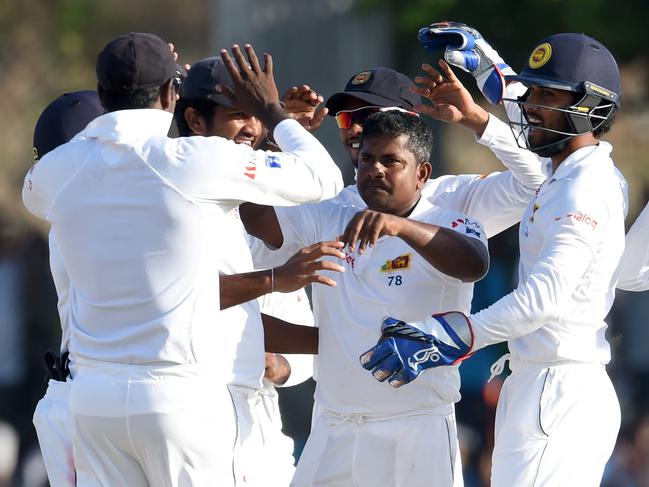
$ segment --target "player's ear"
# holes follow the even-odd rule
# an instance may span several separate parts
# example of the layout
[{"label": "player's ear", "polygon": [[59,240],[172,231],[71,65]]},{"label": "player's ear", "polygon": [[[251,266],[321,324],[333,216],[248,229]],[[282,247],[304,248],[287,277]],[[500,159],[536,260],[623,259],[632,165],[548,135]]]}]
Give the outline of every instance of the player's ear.
[{"label": "player's ear", "polygon": [[105,95],[106,97],[105,91],[101,85],[97,84],[97,92],[100,102],[100,103],[104,109],[107,109],[105,101]]},{"label": "player's ear", "polygon": [[425,161],[417,166],[418,189],[422,189],[430,177],[432,170],[432,166],[429,161]]},{"label": "player's ear", "polygon": [[163,110],[173,113],[175,109],[176,99],[176,90],[173,84],[173,80],[171,79],[160,86],[160,99],[161,105]]},{"label": "player's ear", "polygon": [[204,136],[208,135],[207,132],[207,126],[204,118],[194,107],[188,106],[184,112],[184,116],[189,128],[195,135]]}]

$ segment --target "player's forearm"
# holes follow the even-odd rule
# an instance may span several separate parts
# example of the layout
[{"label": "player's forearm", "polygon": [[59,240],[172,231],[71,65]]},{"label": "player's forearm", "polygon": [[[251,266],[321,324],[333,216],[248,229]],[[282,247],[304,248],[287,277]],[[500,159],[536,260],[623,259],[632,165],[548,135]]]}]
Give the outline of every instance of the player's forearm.
[{"label": "player's forearm", "polygon": [[222,310],[234,306],[250,301],[268,293],[272,292],[273,282],[271,269],[246,273],[220,276],[220,301]]},{"label": "player's forearm", "polygon": [[443,273],[466,282],[476,281],[485,275],[489,266],[489,255],[487,249],[480,241],[466,237],[454,231],[435,225],[404,219],[404,225],[399,236],[422,256],[434,267]]},{"label": "player's forearm", "polygon": [[264,325],[265,351],[273,353],[294,354],[317,354],[318,350],[318,329],[310,326],[303,326],[289,323],[269,315],[262,314],[262,321]]},{"label": "player's forearm", "polygon": [[250,203],[242,203],[239,208],[239,212],[241,220],[247,232],[251,235],[276,248],[280,248],[283,243],[283,235],[275,211],[272,206],[267,206]]}]

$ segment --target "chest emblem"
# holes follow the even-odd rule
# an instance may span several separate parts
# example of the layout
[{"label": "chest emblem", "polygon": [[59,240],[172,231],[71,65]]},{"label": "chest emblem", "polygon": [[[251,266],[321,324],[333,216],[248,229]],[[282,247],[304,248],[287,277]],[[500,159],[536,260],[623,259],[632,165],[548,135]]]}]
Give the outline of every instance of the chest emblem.
[{"label": "chest emblem", "polygon": [[411,254],[406,254],[396,257],[395,259],[386,261],[380,268],[380,272],[390,272],[410,269],[411,263]]}]

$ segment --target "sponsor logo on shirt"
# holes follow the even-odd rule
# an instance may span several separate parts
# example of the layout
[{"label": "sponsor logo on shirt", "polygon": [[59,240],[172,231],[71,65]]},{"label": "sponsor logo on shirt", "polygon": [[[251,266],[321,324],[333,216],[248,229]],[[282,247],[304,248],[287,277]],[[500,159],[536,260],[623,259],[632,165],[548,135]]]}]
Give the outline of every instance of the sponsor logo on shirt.
[{"label": "sponsor logo on shirt", "polygon": [[349,264],[351,265],[352,269],[354,269],[355,263],[355,257],[352,255],[348,253],[345,253],[344,261]]},{"label": "sponsor logo on shirt", "polygon": [[274,168],[281,168],[280,160],[278,156],[274,155],[267,155],[265,159],[265,164],[267,167]]},{"label": "sponsor logo on shirt", "polygon": [[381,265],[380,272],[391,272],[401,270],[405,270],[410,269],[411,261],[411,254],[407,254],[396,257],[392,260],[386,261],[384,265]]},{"label": "sponsor logo on shirt", "polygon": [[454,229],[461,225],[465,225],[465,233],[468,235],[474,235],[479,238],[481,237],[481,229],[480,224],[476,221],[471,220],[467,218],[458,218],[451,223],[451,227]]},{"label": "sponsor logo on shirt", "polygon": [[571,212],[565,215],[565,217],[555,217],[555,221],[559,221],[563,218],[568,218],[573,220],[584,224],[590,226],[593,231],[597,227],[598,223],[597,221],[585,213],[577,211],[575,212]]},{"label": "sponsor logo on shirt", "polygon": [[244,165],[245,169],[244,175],[254,180],[256,176],[256,162],[254,158],[252,158],[245,166]]}]

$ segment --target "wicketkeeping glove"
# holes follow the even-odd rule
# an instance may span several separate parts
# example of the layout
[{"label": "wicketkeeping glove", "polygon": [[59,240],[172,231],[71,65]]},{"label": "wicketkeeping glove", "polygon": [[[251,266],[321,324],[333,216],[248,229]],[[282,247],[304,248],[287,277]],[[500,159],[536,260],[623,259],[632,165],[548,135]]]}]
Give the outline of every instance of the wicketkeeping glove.
[{"label": "wicketkeeping glove", "polygon": [[419,30],[418,39],[429,52],[444,49],[444,58],[448,63],[472,74],[476,80],[477,86],[489,102],[496,105],[502,101],[506,84],[503,75],[515,75],[513,69],[505,63],[496,50],[491,47],[478,31],[462,23],[449,21],[434,23]]},{"label": "wicketkeeping glove", "polygon": [[[359,357],[361,365],[366,369],[371,371],[374,378],[381,382],[387,380],[391,386],[397,388],[414,380],[425,369],[446,365],[455,365],[470,356],[473,343],[473,334],[469,320],[462,312],[450,312],[434,315],[424,321],[411,324],[389,317],[384,318],[381,328],[382,334],[377,344]],[[430,330],[429,334],[421,330]]]}]

